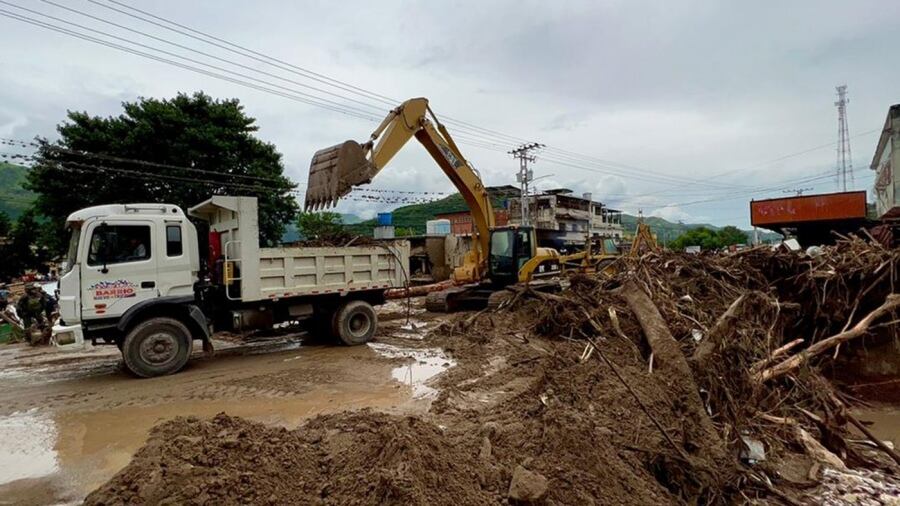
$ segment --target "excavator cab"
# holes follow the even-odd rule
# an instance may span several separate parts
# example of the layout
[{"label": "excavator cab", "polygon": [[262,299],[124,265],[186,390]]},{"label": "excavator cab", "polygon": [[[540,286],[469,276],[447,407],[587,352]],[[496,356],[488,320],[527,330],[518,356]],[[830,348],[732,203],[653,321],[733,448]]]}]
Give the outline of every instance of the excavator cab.
[{"label": "excavator cab", "polygon": [[490,248],[488,258],[488,274],[492,285],[499,287],[508,286],[519,282],[519,273],[528,262],[535,257],[537,252],[534,228],[526,226],[496,228],[491,231],[490,242]]}]

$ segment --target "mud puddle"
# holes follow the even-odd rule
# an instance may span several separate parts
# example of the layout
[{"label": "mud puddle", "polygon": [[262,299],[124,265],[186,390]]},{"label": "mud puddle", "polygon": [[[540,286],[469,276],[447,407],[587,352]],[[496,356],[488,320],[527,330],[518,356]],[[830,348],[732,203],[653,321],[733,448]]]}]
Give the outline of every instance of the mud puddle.
[{"label": "mud puddle", "polygon": [[413,399],[431,399],[437,395],[438,391],[429,385],[432,379],[449,368],[455,366],[456,362],[449,357],[439,348],[417,349],[400,347],[388,344],[376,343],[370,343],[368,346],[384,357],[394,359],[398,358],[404,359],[406,363],[393,369],[391,375],[394,379],[411,388]]},{"label": "mud puddle", "polygon": [[0,485],[23,479],[39,478],[53,474],[58,470],[57,455],[53,446],[57,436],[55,424],[51,418],[41,413],[36,408],[25,412],[16,413],[0,418],[0,432],[3,436],[3,443],[0,447]]},{"label": "mud puddle", "polygon": [[[859,408],[853,410],[853,414],[864,423],[869,423],[868,429],[880,439],[887,442],[895,448],[900,448],[900,405],[876,405],[871,407]],[[860,437],[866,437],[859,433]]]},{"label": "mud puddle", "polygon": [[[380,351],[372,347],[305,346],[284,342],[271,342],[220,354],[211,360],[193,360],[184,371],[176,375],[144,380],[133,379],[121,371],[66,377],[49,382],[11,380],[17,384],[0,392],[0,433],[5,441],[0,447],[0,504],[60,504],[80,502],[86,495],[128,464],[135,451],[143,445],[152,426],[177,416],[210,417],[223,412],[271,425],[294,428],[315,415],[365,408],[400,414],[423,412],[428,404],[419,399],[434,391],[424,383],[451,363],[442,354],[428,350],[405,350],[387,345]],[[78,364],[77,368],[89,368],[113,359],[104,355]],[[35,366],[27,375],[39,378],[44,365]],[[413,365],[397,359],[414,356]]]}]

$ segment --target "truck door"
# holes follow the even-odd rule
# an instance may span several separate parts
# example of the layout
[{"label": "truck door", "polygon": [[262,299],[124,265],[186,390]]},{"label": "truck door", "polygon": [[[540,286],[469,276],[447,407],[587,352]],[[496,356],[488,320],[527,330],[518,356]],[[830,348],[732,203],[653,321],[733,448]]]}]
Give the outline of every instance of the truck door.
[{"label": "truck door", "polygon": [[96,319],[121,316],[126,310],[138,303],[158,296],[157,281],[158,254],[155,246],[159,239],[151,222],[142,220],[117,221],[111,222],[98,221],[90,224],[86,236],[82,265],[82,314],[84,319]]},{"label": "truck door", "polygon": [[188,296],[193,295],[195,273],[192,266],[191,259],[196,257],[196,252],[189,249],[196,246],[189,239],[192,225],[188,222],[180,220],[165,220],[162,225],[161,238],[156,247],[158,272],[157,287],[159,296]]}]

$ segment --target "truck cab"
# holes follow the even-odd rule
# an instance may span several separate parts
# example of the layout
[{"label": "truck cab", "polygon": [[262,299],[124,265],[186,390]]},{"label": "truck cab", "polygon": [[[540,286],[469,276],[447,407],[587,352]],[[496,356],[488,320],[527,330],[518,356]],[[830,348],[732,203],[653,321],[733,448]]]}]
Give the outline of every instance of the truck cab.
[{"label": "truck cab", "polygon": [[166,204],[130,204],[97,206],[81,210],[69,216],[66,222],[71,233],[66,262],[66,269],[59,282],[60,317],[67,326],[82,326],[76,332],[83,332],[84,328],[103,328],[102,321],[119,319],[136,306],[160,299],[193,297],[199,269],[199,264],[196,229],[179,207]]},{"label": "truck cab", "polygon": [[[177,306],[180,312],[191,312],[191,308],[182,306],[195,300],[194,290],[200,268],[196,229],[179,207],[168,204],[115,204],[82,209],[69,216],[66,222],[71,233],[64,273],[59,282],[60,325],[54,329],[54,339],[59,346],[78,346],[87,338],[94,341],[115,342],[121,349],[124,345],[122,332],[137,315],[162,305]],[[155,343],[146,344],[147,356],[165,363],[167,350],[174,346],[170,339],[158,339]],[[202,335],[207,324],[197,309],[193,318],[189,316],[189,330],[199,330]]]}]

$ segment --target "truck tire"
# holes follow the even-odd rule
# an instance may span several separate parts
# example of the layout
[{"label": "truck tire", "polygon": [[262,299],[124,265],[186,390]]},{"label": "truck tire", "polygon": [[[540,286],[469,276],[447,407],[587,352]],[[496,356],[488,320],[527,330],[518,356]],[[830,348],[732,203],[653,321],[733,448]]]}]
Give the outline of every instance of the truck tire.
[{"label": "truck tire", "polygon": [[377,327],[377,316],[374,309],[369,303],[359,300],[354,300],[341,305],[334,314],[332,327],[334,336],[338,338],[340,342],[346,345],[357,345],[369,342],[374,335]]},{"label": "truck tire", "polygon": [[155,317],[140,323],[130,330],[124,340],[122,347],[122,353],[127,369],[138,377],[147,378],[175,373],[184,367],[190,356],[192,344],[191,334],[186,326],[181,322],[175,319],[167,317]]}]

